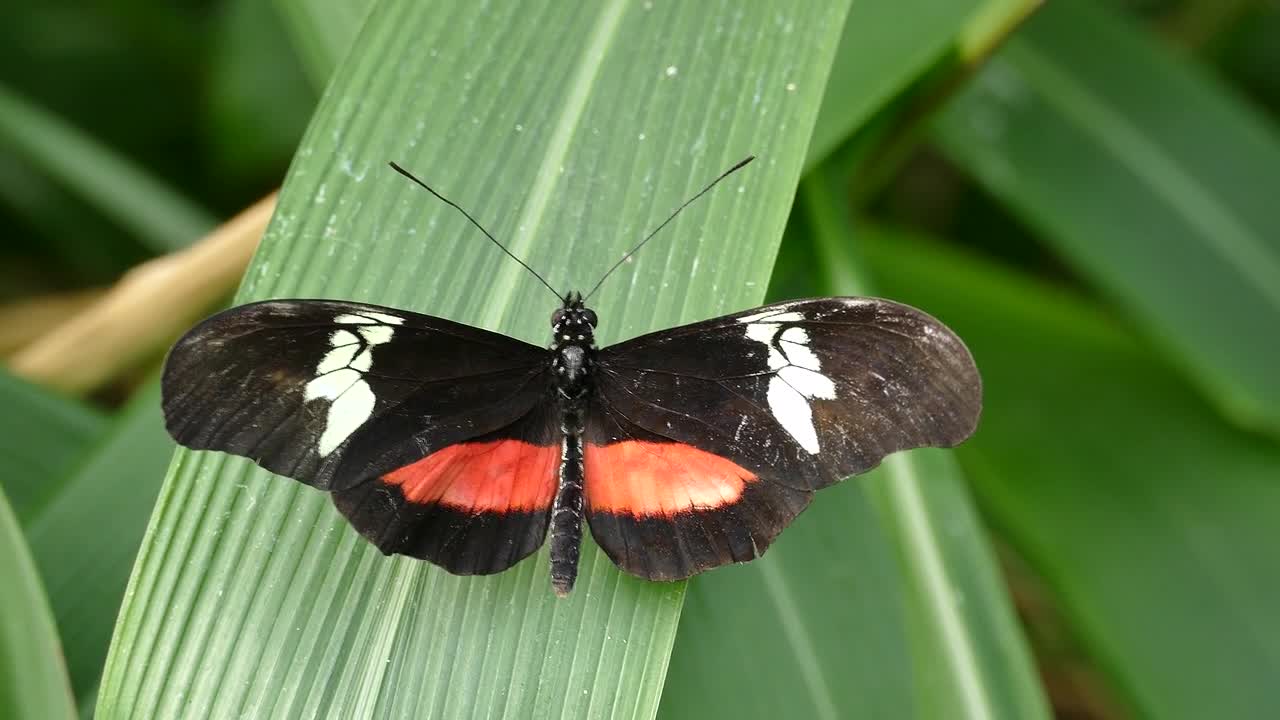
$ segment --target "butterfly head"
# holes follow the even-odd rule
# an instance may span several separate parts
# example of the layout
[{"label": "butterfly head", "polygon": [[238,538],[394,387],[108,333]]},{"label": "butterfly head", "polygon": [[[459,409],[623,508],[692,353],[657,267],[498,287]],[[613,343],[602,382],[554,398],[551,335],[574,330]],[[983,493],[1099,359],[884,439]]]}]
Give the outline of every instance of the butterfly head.
[{"label": "butterfly head", "polygon": [[586,307],[581,293],[571,291],[563,298],[563,306],[554,312],[551,319],[553,330],[558,334],[569,334],[575,336],[579,334],[585,334],[589,335],[597,323],[597,316],[594,311]]}]

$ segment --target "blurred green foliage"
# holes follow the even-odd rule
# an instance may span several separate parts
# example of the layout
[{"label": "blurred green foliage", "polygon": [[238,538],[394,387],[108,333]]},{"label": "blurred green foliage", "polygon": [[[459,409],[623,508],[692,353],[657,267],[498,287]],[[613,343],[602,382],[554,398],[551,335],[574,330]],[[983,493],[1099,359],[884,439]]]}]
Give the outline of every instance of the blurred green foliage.
[{"label": "blurred green foliage", "polygon": [[[972,345],[988,390],[981,432],[956,454],[914,454],[824,495],[761,563],[719,571],[690,585],[662,696],[662,717],[805,715],[815,717],[1027,717],[1042,712],[1044,696],[1062,718],[1263,718],[1275,714],[1274,678],[1280,675],[1280,576],[1271,550],[1280,521],[1279,357],[1280,189],[1280,5],[1262,0],[1060,0],[1042,7],[1006,41],[1002,33],[1026,8],[1001,0],[954,2],[857,0],[847,22],[769,291],[774,298],[861,290],[909,301],[948,321]],[[304,0],[92,4],[14,0],[0,28],[0,303],[104,284],[148,258],[185,244],[281,183],[331,74],[346,55],[368,2],[333,4]],[[113,626],[172,448],[160,427],[155,383],[122,383],[107,402],[62,397],[0,373],[0,567],[8,568],[0,651],[0,713],[91,714]],[[932,595],[893,495],[912,476],[930,491],[923,508],[948,573],[945,596]],[[304,688],[280,669],[278,693],[325,702],[344,691],[358,707],[373,685]],[[484,676],[501,706],[541,669],[522,677]],[[1035,683],[1009,609],[1016,608],[1039,665]],[[602,716],[631,717],[633,708],[603,701],[581,704]],[[961,623],[959,647],[933,624],[944,615]],[[999,583],[979,522],[1004,560]],[[186,547],[152,528],[149,548]],[[186,687],[147,687],[148,698],[182,696]],[[472,262],[484,248],[464,243],[453,263]],[[450,622],[475,623],[462,606]],[[345,643],[402,641],[347,637]]]}]

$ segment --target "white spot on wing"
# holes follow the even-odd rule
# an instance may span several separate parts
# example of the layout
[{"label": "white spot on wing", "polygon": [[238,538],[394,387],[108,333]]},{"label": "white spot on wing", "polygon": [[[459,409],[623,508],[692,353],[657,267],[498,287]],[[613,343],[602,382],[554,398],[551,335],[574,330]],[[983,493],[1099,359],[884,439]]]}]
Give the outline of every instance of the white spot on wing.
[{"label": "white spot on wing", "polygon": [[355,358],[349,364],[351,368],[363,373],[371,370],[372,360],[372,353],[371,348],[366,348]]},{"label": "white spot on wing", "polygon": [[763,343],[770,346],[777,331],[777,326],[763,323],[747,324],[746,331],[746,336],[750,339]]},{"label": "white spot on wing", "polygon": [[820,363],[816,355],[806,345],[800,345],[788,342],[784,339],[782,343],[783,351],[790,362],[790,364],[810,370],[816,371],[820,370]]},{"label": "white spot on wing", "polygon": [[316,450],[321,457],[330,454],[370,418],[376,404],[376,397],[362,374],[371,370],[373,360],[372,347],[390,342],[394,335],[394,327],[403,324],[403,318],[380,312],[344,313],[333,318],[336,324],[361,326],[354,333],[344,329],[335,330],[329,337],[331,348],[316,367],[317,376],[306,385],[304,400],[325,399],[331,402],[326,419],[325,427],[319,439]]},{"label": "white spot on wing", "polygon": [[786,329],[781,335],[781,341],[804,345],[809,344],[809,336],[804,328],[792,326]]},{"label": "white spot on wing", "polygon": [[350,313],[339,315],[334,318],[334,323],[345,324],[379,324],[402,325],[405,319],[393,315],[376,312],[366,312],[361,314]]},{"label": "white spot on wing", "polygon": [[360,372],[350,368],[343,368],[319,376],[308,383],[305,390],[305,400],[309,401],[320,398],[334,400],[340,397],[356,383],[363,383]]},{"label": "white spot on wing", "polygon": [[339,329],[333,332],[330,336],[330,342],[331,346],[336,347],[358,343],[359,339],[356,335],[346,330]]},{"label": "white spot on wing", "polygon": [[377,345],[389,342],[393,338],[394,331],[391,327],[384,325],[375,325],[367,327],[361,327],[358,332],[365,340],[370,345]]},{"label": "white spot on wing", "polygon": [[815,371],[794,365],[780,369],[777,376],[783,380],[792,388],[807,398],[835,399],[835,384],[827,377]]},{"label": "white spot on wing", "polygon": [[344,441],[371,416],[375,403],[375,397],[369,385],[362,380],[357,380],[349,389],[337,397],[329,408],[325,430],[320,439],[317,450],[321,456],[328,455]]},{"label": "white spot on wing", "polygon": [[359,345],[354,343],[336,347],[328,352],[315,370],[318,375],[324,375],[343,368],[347,367],[359,349]]},{"label": "white spot on wing", "polygon": [[776,420],[796,441],[803,448],[811,454],[817,454],[820,449],[812,417],[812,411],[805,397],[779,378],[775,377],[770,382],[767,395],[770,408]]},{"label": "white spot on wing", "polygon": [[809,346],[810,338],[805,328],[792,326],[784,328],[783,323],[804,321],[802,312],[771,310],[737,319],[746,325],[745,332],[747,338],[764,344],[768,349],[767,366],[777,374],[770,379],[767,394],[770,409],[776,421],[808,452],[815,455],[820,449],[809,400],[816,399],[833,399],[837,396],[834,382],[820,372],[822,363]]}]

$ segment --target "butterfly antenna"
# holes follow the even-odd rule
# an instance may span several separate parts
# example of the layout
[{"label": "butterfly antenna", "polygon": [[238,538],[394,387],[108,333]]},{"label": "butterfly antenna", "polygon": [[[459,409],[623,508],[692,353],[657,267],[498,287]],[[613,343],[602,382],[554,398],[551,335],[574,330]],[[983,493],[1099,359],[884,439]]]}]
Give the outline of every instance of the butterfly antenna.
[{"label": "butterfly antenna", "polygon": [[594,295],[609,276],[638,251],[677,216],[681,211],[708,192],[717,184],[735,172],[743,168],[754,160],[756,156],[748,156],[721,174],[700,191],[682,204],[665,220],[648,234],[645,238],[615,263],[601,278],[584,298],[584,301]]},{"label": "butterfly antenna", "polygon": [[557,291],[539,274],[523,261],[512,253],[465,210],[454,202],[446,198],[423,181],[394,162],[389,162],[390,167],[426,190],[440,200],[458,211],[477,228],[492,242],[510,257],[536,277],[539,281],[556,295],[557,299],[563,301],[563,296]]}]

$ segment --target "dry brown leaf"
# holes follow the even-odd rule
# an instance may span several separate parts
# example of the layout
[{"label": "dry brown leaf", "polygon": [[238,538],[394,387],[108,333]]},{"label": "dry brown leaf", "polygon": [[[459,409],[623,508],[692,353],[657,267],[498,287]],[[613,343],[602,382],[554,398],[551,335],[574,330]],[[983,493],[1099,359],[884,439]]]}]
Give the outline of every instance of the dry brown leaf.
[{"label": "dry brown leaf", "polygon": [[147,262],[129,271],[97,301],[26,345],[9,359],[10,369],[19,376],[67,393],[85,394],[103,386],[146,357],[156,354],[214,305],[231,294],[244,271],[274,210],[276,199],[274,192],[237,215],[188,248]]}]

